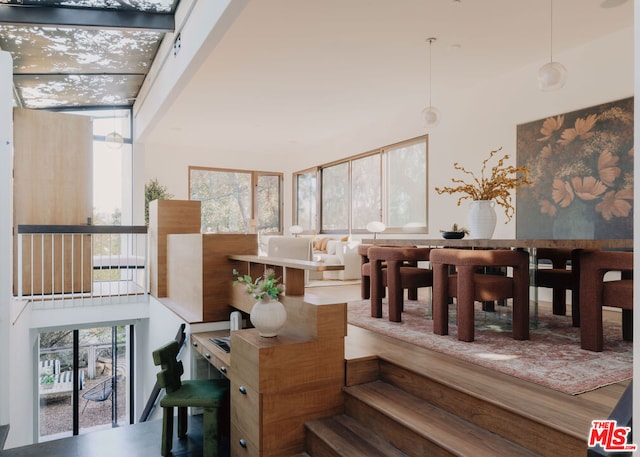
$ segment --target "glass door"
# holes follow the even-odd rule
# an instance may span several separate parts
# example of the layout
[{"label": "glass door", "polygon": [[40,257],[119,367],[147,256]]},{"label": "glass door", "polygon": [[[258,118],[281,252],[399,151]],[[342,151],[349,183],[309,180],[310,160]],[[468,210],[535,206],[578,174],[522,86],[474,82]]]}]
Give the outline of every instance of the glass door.
[{"label": "glass door", "polygon": [[130,326],[115,326],[45,332],[40,333],[38,370],[39,422],[39,430],[40,442],[48,440],[127,424],[130,399],[128,386],[130,353]]}]

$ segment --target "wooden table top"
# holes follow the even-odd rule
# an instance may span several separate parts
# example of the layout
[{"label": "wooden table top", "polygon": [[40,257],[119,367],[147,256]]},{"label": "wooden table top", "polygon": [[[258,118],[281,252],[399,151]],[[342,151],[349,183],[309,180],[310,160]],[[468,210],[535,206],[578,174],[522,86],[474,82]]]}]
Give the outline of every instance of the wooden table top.
[{"label": "wooden table top", "polygon": [[344,270],[344,265],[340,264],[328,264],[321,261],[309,261],[294,259],[252,255],[230,255],[229,258],[233,260],[243,261],[251,263],[255,263],[303,270],[316,271]]},{"label": "wooden table top", "polygon": [[407,246],[448,247],[475,247],[498,248],[561,248],[584,249],[633,249],[634,245],[634,239],[602,239],[598,240],[590,239],[463,239],[378,239],[374,240],[370,239],[363,240],[363,244],[373,244],[381,246]]}]

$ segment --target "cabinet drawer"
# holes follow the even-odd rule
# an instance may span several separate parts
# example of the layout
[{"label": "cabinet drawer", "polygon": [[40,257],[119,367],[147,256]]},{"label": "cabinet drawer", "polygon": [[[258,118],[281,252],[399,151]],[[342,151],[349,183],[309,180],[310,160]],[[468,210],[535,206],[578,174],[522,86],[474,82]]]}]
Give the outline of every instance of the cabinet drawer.
[{"label": "cabinet drawer", "polygon": [[229,376],[229,364],[220,358],[217,354],[218,349],[215,349],[208,344],[203,343],[202,339],[196,338],[192,336],[191,341],[192,348],[205,358],[206,360],[225,376]]},{"label": "cabinet drawer", "polygon": [[242,438],[255,444],[259,443],[260,431],[260,423],[261,407],[260,396],[255,390],[236,380],[231,380],[231,422],[243,435],[237,438]]},{"label": "cabinet drawer", "polygon": [[259,448],[256,442],[249,438],[247,433],[232,422],[230,436],[230,453],[232,457],[259,457],[260,453]]}]

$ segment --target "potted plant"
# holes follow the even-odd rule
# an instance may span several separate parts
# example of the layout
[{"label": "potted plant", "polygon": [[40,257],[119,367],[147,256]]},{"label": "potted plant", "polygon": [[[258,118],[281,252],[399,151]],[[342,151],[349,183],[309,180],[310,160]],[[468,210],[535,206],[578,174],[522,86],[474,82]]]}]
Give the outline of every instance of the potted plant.
[{"label": "potted plant", "polygon": [[507,153],[492,167],[490,176],[485,176],[489,161],[503,149],[501,148],[490,151],[489,157],[483,161],[479,176],[463,167],[458,162],[454,163],[454,169],[470,176],[471,180],[467,181],[452,177],[451,182],[458,185],[451,187],[436,187],[435,190],[440,194],[446,193],[451,194],[462,193],[457,203],[459,207],[462,201],[468,199],[472,200],[471,209],[469,215],[470,234],[475,238],[491,238],[495,228],[496,218],[494,207],[496,204],[502,207],[507,218],[506,223],[510,221],[515,212],[512,202],[511,191],[516,189],[523,185],[532,184],[528,177],[528,170],[525,166],[517,167],[510,165],[505,165],[505,161],[510,157]]},{"label": "potted plant", "polygon": [[40,376],[40,384],[42,385],[43,389],[51,389],[53,386],[55,381],[55,377],[50,373],[45,373]]},{"label": "potted plant", "polygon": [[274,269],[266,269],[263,275],[253,280],[250,275],[242,275],[234,268],[233,273],[237,278],[233,284],[244,284],[246,288],[246,292],[258,300],[253,307],[250,316],[250,320],[259,333],[260,337],[275,337],[286,321],[286,310],[283,305],[279,300],[280,295],[284,292],[284,287],[276,277]]},{"label": "potted plant", "polygon": [[154,200],[165,199],[169,199],[173,198],[173,194],[169,193],[167,187],[160,184],[157,179],[154,179],[145,184],[145,224],[148,225],[149,223],[149,203]]}]

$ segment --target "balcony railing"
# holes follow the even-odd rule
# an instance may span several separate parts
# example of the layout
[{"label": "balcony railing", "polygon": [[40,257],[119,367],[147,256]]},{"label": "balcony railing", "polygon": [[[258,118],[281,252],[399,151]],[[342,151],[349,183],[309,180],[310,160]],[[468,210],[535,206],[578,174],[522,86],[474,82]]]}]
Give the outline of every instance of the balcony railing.
[{"label": "balcony railing", "polygon": [[98,299],[113,299],[113,297],[130,297],[148,293],[147,254],[147,226],[137,226],[19,225],[15,246],[14,285],[14,295],[19,298],[45,302],[56,300]]}]

